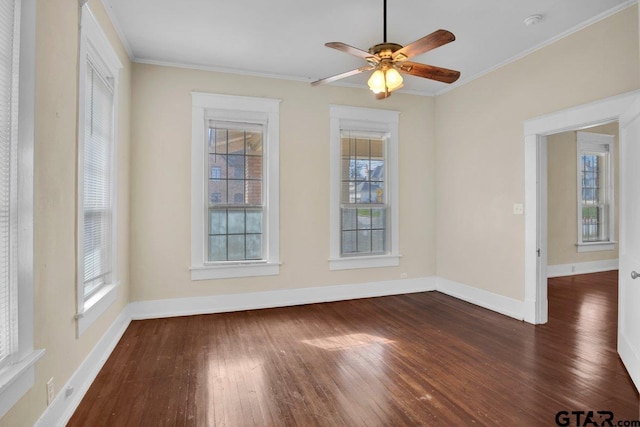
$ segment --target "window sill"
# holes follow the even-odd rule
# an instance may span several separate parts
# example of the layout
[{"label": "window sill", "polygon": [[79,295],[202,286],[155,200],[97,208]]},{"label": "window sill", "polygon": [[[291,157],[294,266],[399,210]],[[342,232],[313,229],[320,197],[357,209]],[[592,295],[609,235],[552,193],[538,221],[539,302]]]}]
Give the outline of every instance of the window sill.
[{"label": "window sill", "polygon": [[77,324],[77,337],[80,337],[116,300],[118,283],[113,284],[102,287],[99,291],[85,302],[83,313],[76,314]]},{"label": "window sill", "polygon": [[194,281],[214,279],[247,277],[279,275],[280,262],[272,262],[249,262],[227,263],[216,265],[208,265],[191,267],[191,280]]},{"label": "window sill", "polygon": [[578,243],[576,244],[578,253],[586,252],[605,251],[610,251],[615,249],[616,242],[612,241],[608,241],[604,242]]},{"label": "window sill", "polygon": [[358,256],[354,257],[348,257],[329,259],[329,264],[330,270],[340,270],[355,269],[374,268],[383,267],[398,266],[401,255],[392,254],[390,255]]},{"label": "window sill", "polygon": [[44,349],[33,351],[21,360],[4,368],[0,373],[0,417],[4,416],[8,411],[33,385],[35,381],[35,364],[45,353]]}]

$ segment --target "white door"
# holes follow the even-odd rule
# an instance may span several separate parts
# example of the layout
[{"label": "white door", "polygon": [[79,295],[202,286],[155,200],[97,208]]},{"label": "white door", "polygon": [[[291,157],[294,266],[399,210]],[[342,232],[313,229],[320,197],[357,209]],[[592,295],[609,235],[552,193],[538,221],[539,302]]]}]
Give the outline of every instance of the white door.
[{"label": "white door", "polygon": [[628,111],[620,117],[621,136],[620,141],[620,216],[619,289],[618,351],[636,387],[640,390],[640,276],[640,209],[640,99],[637,99]]}]

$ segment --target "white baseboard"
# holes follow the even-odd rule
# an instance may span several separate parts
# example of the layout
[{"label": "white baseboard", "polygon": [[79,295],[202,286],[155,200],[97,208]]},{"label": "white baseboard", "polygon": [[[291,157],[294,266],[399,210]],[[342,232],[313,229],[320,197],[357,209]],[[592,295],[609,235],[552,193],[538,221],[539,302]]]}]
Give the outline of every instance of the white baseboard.
[{"label": "white baseboard", "polygon": [[505,315],[520,320],[525,319],[525,306],[524,302],[497,294],[478,288],[439,277],[436,280],[436,290],[448,295],[479,306]]},{"label": "white baseboard", "polygon": [[145,319],[216,313],[289,306],[383,296],[431,291],[435,289],[435,281],[433,277],[406,279],[358,284],[289,289],[249,293],[173,299],[144,301],[133,302],[129,304],[129,309],[132,319]]},{"label": "white baseboard", "polygon": [[549,265],[547,267],[547,277],[559,277],[600,272],[609,271],[618,269],[618,259],[606,260],[576,263],[571,264]]},{"label": "white baseboard", "polygon": [[[34,426],[35,427],[64,427],[69,420],[101,369],[129,325],[131,318],[126,307],[124,309],[105,333],[65,385],[59,391],[52,403],[48,406]],[[66,392],[71,386],[74,391],[67,397]]]},{"label": "white baseboard", "polygon": [[[69,420],[128,326],[131,320],[170,317],[288,306],[403,294],[432,291],[436,290],[451,296],[520,320],[524,318],[524,302],[492,293],[478,288],[437,277],[413,278],[360,284],[277,290],[251,293],[135,302],[129,303],[96,345],[39,419],[34,427],[64,426]],[[65,396],[65,391],[71,387],[74,389],[72,394]]]}]

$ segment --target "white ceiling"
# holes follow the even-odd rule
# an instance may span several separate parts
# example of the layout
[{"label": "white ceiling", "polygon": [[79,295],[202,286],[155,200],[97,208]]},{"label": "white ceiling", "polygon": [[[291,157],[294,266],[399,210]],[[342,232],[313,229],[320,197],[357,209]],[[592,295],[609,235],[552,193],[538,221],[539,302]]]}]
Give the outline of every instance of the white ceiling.
[{"label": "white ceiling", "polygon": [[[367,65],[363,60],[323,46],[325,42],[339,41],[365,50],[383,40],[382,0],[103,0],[135,60],[140,62],[169,63],[208,68],[223,71],[312,81]],[[455,85],[462,84],[514,58],[518,57],[574,30],[632,4],[632,0],[388,0],[387,41],[405,45],[440,28],[449,30],[457,36],[455,41],[412,60],[461,71],[461,78]],[[449,85],[407,75],[402,91],[430,95],[445,92]],[[365,86],[368,72],[333,84],[353,84]],[[527,27],[522,21],[531,14],[541,14],[544,18],[540,24]]]}]

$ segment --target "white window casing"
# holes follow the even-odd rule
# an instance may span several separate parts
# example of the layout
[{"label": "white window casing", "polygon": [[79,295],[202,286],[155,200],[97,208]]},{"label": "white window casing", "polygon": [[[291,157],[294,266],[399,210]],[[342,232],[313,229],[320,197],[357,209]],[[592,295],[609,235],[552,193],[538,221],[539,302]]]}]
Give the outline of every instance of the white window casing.
[{"label": "white window casing", "polygon": [[[338,270],[398,266],[401,255],[399,249],[399,194],[398,171],[398,134],[399,112],[395,111],[336,105],[330,105],[330,247],[329,266],[330,270]],[[384,204],[377,207],[386,209],[385,237],[386,247],[384,253],[365,253],[343,254],[341,242],[342,226],[342,213],[343,207],[341,197],[342,163],[342,137],[347,132],[360,136],[371,135],[378,139],[384,139]],[[366,209],[370,206],[365,203],[359,205],[349,205],[353,208],[357,206]]]},{"label": "white window casing", "polygon": [[[577,132],[577,234],[578,240],[576,244],[578,252],[586,252],[611,250],[615,248],[614,232],[615,226],[614,171],[614,136],[585,132]],[[586,180],[594,181],[595,178],[583,176],[590,173],[595,176],[596,172],[584,172],[583,156],[596,157],[605,164],[598,165],[598,183],[586,184]],[[583,218],[584,209],[597,212],[598,220],[589,225],[589,218]],[[596,192],[597,196],[590,196],[591,200],[589,205],[584,199],[585,192],[591,195],[590,191]],[[589,236],[588,240],[584,238],[585,230]],[[592,189],[587,184],[598,188]]]},{"label": "white window casing", "polygon": [[[279,110],[280,100],[274,99],[192,92],[192,125],[191,170],[192,174],[191,187],[191,280],[198,280],[273,275],[279,274],[280,263],[279,254]],[[216,209],[211,205],[220,201],[217,195],[210,197],[208,185],[209,179],[232,181],[224,164],[210,163],[209,140],[209,131],[217,127],[229,130],[247,131],[262,136],[262,149],[261,202],[243,204],[242,200],[229,200],[230,207],[223,203],[220,207],[228,212],[234,209],[260,211],[262,220],[261,225],[261,247],[260,256],[253,259],[236,259],[228,260],[209,256],[211,219],[209,209]],[[240,180],[247,184],[249,179],[243,175]],[[249,155],[243,161],[249,162]],[[222,235],[225,239],[230,236]]]},{"label": "white window casing", "polygon": [[[117,186],[118,169],[117,165],[118,125],[117,120],[119,81],[119,75],[122,65],[117,55],[86,3],[81,9],[78,103],[78,204],[77,315],[77,335],[79,336],[104,313],[115,300],[118,285],[117,252]],[[87,218],[92,218],[88,225]]]}]

